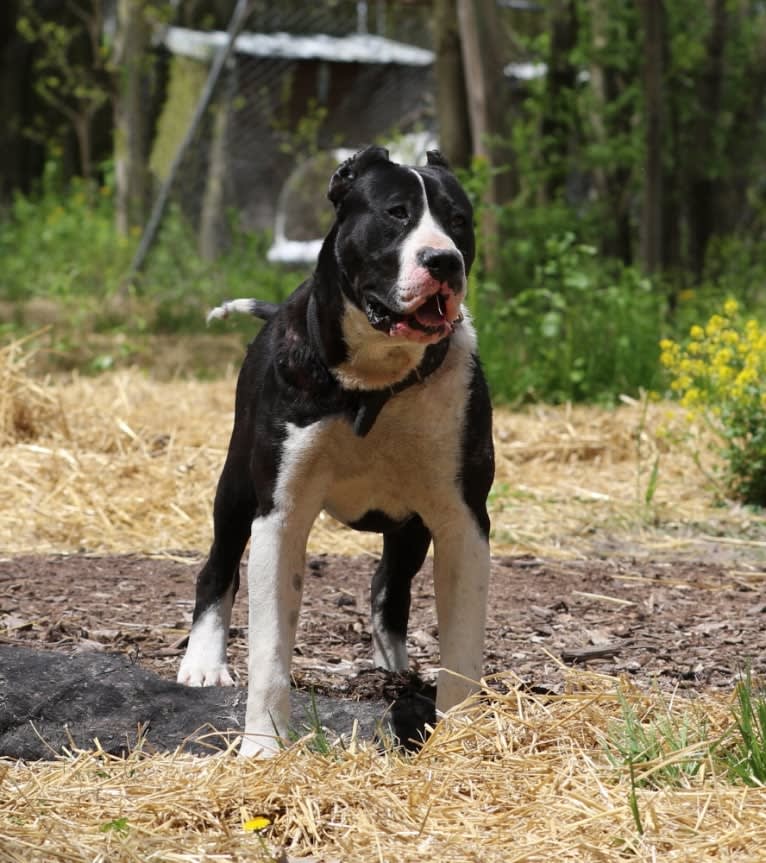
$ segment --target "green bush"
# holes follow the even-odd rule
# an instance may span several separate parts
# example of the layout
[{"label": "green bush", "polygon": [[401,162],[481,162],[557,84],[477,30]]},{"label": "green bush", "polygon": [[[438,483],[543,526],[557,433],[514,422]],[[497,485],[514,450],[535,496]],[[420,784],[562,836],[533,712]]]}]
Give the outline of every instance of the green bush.
[{"label": "green bush", "polygon": [[[204,260],[197,254],[195,234],[178,210],[173,207],[164,222],[156,245],[151,251],[147,267],[138,284],[140,295],[151,299],[156,311],[152,327],[157,332],[173,332],[205,329],[205,313],[225,299],[253,296],[263,300],[282,301],[307,274],[301,270],[291,271],[268,263],[266,258],[270,237],[264,233],[251,233],[244,231],[232,216],[231,244],[228,250],[216,260]],[[252,329],[252,321],[241,325]]]},{"label": "green bush", "polygon": [[[579,242],[571,231],[544,239],[542,246],[543,254],[531,264],[529,280],[511,291],[487,280],[482,286],[482,300],[478,323],[483,358],[495,397],[506,401],[539,400],[558,402],[614,400],[621,392],[633,392],[653,384],[657,370],[657,335],[662,329],[663,304],[648,280],[641,278],[635,269],[601,258],[591,246]],[[531,257],[527,239],[509,243],[505,256],[518,247],[517,267],[520,274],[524,257]]]},{"label": "green bush", "polygon": [[[140,234],[134,230],[128,239],[118,235],[114,226],[114,188],[110,174],[102,187],[76,179],[63,187],[54,161],[47,165],[41,185],[33,195],[17,194],[0,224],[0,299],[20,305],[42,297],[60,305],[62,320],[76,316],[98,331],[116,330],[168,332],[204,329],[206,311],[223,300],[237,296],[254,296],[268,300],[282,300],[304,275],[271,265],[265,260],[270,237],[246,232],[232,219],[232,242],[228,252],[213,262],[204,260],[198,255],[195,234],[178,208],[169,208],[156,244],[151,251],[146,270],[131,287],[125,281]],[[103,302],[118,297],[135,300],[128,318],[121,303]],[[140,317],[135,314],[136,304],[141,310]]]},{"label": "green bush", "polygon": [[75,178],[66,188],[62,186],[56,162],[48,162],[39,189],[28,197],[17,192],[6,216],[0,222],[0,299],[24,302],[39,296],[65,301],[74,297],[103,297],[115,289],[129,265],[132,243],[116,236],[113,226],[113,189],[110,183],[100,187]]}]

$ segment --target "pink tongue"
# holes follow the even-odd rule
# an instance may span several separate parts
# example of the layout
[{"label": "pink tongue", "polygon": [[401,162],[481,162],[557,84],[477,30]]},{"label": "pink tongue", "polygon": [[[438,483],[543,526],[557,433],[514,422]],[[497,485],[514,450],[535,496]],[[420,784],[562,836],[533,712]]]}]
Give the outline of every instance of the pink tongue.
[{"label": "pink tongue", "polygon": [[437,327],[444,323],[444,317],[443,302],[437,297],[433,297],[413,313],[415,318],[422,326]]}]

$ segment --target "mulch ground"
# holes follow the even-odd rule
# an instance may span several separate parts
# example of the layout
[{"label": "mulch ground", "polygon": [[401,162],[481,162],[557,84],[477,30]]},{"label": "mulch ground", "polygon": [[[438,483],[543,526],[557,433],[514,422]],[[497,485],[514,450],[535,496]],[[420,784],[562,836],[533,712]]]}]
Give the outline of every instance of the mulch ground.
[{"label": "mulch ground", "polygon": [[[486,652],[486,674],[512,669],[534,691],[561,691],[567,666],[579,664],[599,673],[626,676],[638,684],[667,690],[730,689],[748,663],[755,674],[766,674],[766,573],[761,562],[749,563],[736,556],[728,560],[655,557],[610,553],[598,558],[563,561],[526,556],[493,559]],[[8,557],[0,560],[0,645],[13,644],[72,653],[91,650],[121,652],[166,678],[174,679],[190,622],[198,559],[181,555],[171,558],[69,555]],[[324,554],[310,557],[293,668],[296,685],[347,698],[370,698],[385,695],[386,676],[372,669],[368,606],[369,583],[376,562],[373,555],[352,557]],[[412,670],[429,681],[438,666],[438,634],[429,561],[414,582],[409,641]],[[241,595],[235,604],[229,651],[231,665],[241,684],[246,680],[247,603]]]}]

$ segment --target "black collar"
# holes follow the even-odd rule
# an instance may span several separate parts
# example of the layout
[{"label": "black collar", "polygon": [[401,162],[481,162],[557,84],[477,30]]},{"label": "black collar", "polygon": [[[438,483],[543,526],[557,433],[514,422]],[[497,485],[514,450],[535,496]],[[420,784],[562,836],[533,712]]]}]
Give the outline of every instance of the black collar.
[{"label": "black collar", "polygon": [[355,434],[361,437],[366,436],[373,426],[380,412],[390,398],[411,387],[420,384],[441,366],[448,352],[450,339],[446,338],[427,347],[420,364],[402,380],[384,389],[356,391],[343,389],[330,372],[336,358],[328,356],[322,334],[316,297],[312,291],[309,298],[306,316],[308,340],[314,353],[330,378],[336,381],[343,413],[351,422]]},{"label": "black collar", "polygon": [[419,366],[406,377],[400,381],[383,390],[363,391],[358,394],[357,404],[353,413],[353,429],[356,435],[363,437],[368,434],[382,409],[390,398],[414,385],[420,384],[429,376],[440,367],[448,352],[450,340],[447,338],[427,348]]}]

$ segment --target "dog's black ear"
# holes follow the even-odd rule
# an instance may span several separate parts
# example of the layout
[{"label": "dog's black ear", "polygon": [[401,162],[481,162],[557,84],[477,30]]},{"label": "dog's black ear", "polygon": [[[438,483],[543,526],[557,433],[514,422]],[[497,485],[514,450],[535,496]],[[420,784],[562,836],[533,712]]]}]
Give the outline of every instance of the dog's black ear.
[{"label": "dog's black ear", "polygon": [[436,167],[440,167],[451,171],[451,167],[446,159],[439,150],[430,150],[426,152],[427,165]]},{"label": "dog's black ear", "polygon": [[385,148],[377,146],[368,146],[343,162],[336,170],[330,180],[328,191],[328,197],[336,209],[351,187],[356,178],[365,172],[370,165],[382,161],[389,161],[389,153]]}]

